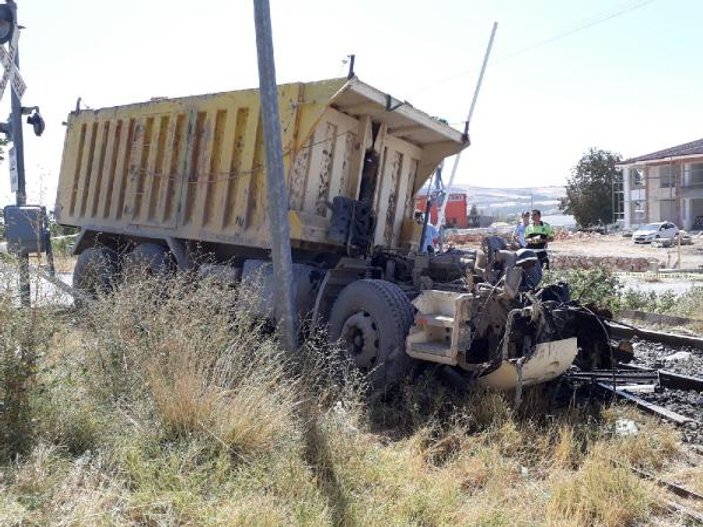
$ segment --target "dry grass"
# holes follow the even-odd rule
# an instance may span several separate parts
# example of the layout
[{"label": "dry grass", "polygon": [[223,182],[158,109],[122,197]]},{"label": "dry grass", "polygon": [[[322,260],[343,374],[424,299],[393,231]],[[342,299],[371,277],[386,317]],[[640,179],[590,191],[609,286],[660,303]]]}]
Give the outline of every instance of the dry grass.
[{"label": "dry grass", "polygon": [[72,273],[75,266],[76,261],[76,257],[68,255],[54,255],[54,264],[56,272],[61,273]]},{"label": "dry grass", "polygon": [[[479,390],[461,396],[445,390],[428,372],[383,402],[368,403],[360,379],[331,348],[312,338],[296,358],[280,352],[273,335],[237,305],[249,292],[178,278],[170,280],[136,280],[83,312],[67,313],[60,328],[40,324],[34,328],[51,344],[51,353],[39,353],[33,380],[27,387],[31,427],[24,453],[5,459],[0,469],[0,525],[345,525],[474,525],[501,526],[524,525],[615,526],[677,522],[657,506],[660,492],[625,468],[630,465],[680,478],[698,489],[703,485],[703,474],[684,453],[673,430],[628,409],[616,408],[602,412],[586,406],[551,411],[539,389],[528,391],[520,411],[514,410],[510,394]],[[626,437],[614,436],[614,422],[622,417],[637,420],[642,433]],[[14,311],[5,311],[7,317],[26,317]]]},{"label": "dry grass", "polygon": [[614,467],[608,459],[609,449],[603,445],[598,445],[575,472],[556,473],[552,477],[552,486],[553,492],[547,505],[546,516],[549,522],[562,525],[604,525],[608,526],[633,525],[642,522],[650,516],[653,503],[648,487],[635,475],[625,468]]}]

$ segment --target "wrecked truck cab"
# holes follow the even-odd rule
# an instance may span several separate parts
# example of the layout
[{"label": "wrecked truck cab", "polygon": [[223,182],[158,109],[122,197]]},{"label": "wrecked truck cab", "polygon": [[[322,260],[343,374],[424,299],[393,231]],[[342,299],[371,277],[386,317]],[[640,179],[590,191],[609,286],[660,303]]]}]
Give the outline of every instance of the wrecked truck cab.
[{"label": "wrecked truck cab", "polygon": [[415,359],[439,363],[458,368],[480,384],[502,389],[509,389],[543,383],[554,379],[565,373],[575,362],[584,368],[603,366],[610,356],[610,338],[598,315],[570,300],[567,284],[561,284],[540,288],[541,270],[532,251],[507,251],[504,240],[494,237],[484,239],[481,252],[471,261],[474,267],[466,269],[465,291],[459,292],[430,289],[421,291],[412,303],[417,312],[406,342],[406,352]]},{"label": "wrecked truck cab", "polygon": [[469,373],[482,384],[502,389],[516,388],[519,384],[526,386],[550,381],[565,373],[572,365],[579,351],[576,337],[547,330],[549,320],[544,308],[538,302],[516,307],[520,302],[506,301],[505,291],[498,287],[487,294],[457,293],[442,291],[424,291],[412,302],[418,311],[407,339],[407,354],[416,359],[435,362],[457,367]]}]

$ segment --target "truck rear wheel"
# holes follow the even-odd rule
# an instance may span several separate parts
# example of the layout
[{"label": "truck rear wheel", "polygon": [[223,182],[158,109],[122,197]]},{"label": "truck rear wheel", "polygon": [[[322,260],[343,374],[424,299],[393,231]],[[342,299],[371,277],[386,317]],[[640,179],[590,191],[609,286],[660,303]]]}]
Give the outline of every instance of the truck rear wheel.
[{"label": "truck rear wheel", "polygon": [[[114,288],[119,278],[119,257],[114,250],[104,247],[92,247],[83,251],[78,257],[73,274],[73,287],[86,297],[90,299],[97,298],[98,294],[107,293]],[[80,298],[76,298],[75,302],[78,307],[83,303]]]},{"label": "truck rear wheel", "polygon": [[153,275],[165,275],[174,269],[174,262],[168,249],[158,244],[145,242],[146,243],[140,243],[131,251],[125,257],[125,264],[130,270],[134,271],[135,269],[144,270]]},{"label": "truck rear wheel", "polygon": [[334,303],[330,315],[329,334],[332,341],[339,341],[343,349],[362,372],[368,374],[368,379],[372,389],[376,392],[389,388],[398,383],[406,375],[414,360],[405,353],[405,340],[413,320],[413,308],[403,291],[395,284],[382,280],[364,279],[353,282],[344,288]]}]

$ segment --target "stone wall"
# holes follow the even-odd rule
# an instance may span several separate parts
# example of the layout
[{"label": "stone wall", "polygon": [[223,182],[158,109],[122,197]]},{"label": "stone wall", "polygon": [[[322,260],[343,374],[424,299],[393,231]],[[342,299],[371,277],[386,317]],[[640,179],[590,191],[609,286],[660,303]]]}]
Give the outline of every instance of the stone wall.
[{"label": "stone wall", "polygon": [[646,258],[640,257],[616,257],[618,256],[589,257],[573,255],[561,255],[552,253],[550,256],[550,265],[552,269],[587,269],[604,268],[610,271],[624,271],[643,272],[649,270],[650,261]]}]

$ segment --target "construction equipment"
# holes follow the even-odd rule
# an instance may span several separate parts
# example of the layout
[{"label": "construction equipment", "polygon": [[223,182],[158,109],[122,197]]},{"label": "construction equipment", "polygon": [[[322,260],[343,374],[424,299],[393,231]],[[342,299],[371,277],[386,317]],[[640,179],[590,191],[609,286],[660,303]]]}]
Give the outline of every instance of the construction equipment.
[{"label": "construction equipment", "polygon": [[[439,120],[353,77],[280,86],[278,91],[283,144],[297,314],[328,326],[331,339],[339,339],[359,367],[369,373],[372,386],[382,389],[397,382],[417,360],[438,363],[460,372],[468,381],[481,377],[485,383],[507,388],[547,381],[563,373],[575,360],[601,367],[610,349],[609,337],[595,315],[569,303],[566,287],[540,290],[530,277],[537,258],[510,252],[501,238],[487,238],[481,250],[423,254],[418,251],[421,227],[414,219],[414,197],[443,158],[458,153],[468,145],[468,137]],[[139,260],[154,274],[181,269],[255,285],[262,291],[253,308],[261,315],[275,320],[276,304],[271,265],[263,145],[258,90],[247,90],[177,99],[169,99],[98,110],[75,110],[69,117],[56,208],[58,223],[81,227],[73,285],[87,295],[112,287],[121,279],[123,262]]]}]

